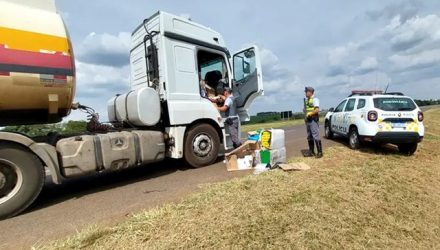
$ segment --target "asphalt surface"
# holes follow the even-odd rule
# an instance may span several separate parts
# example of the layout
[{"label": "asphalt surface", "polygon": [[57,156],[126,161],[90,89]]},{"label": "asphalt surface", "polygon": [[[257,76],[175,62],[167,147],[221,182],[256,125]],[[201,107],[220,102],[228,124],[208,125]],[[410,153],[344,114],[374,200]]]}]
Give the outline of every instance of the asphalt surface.
[{"label": "asphalt surface", "polygon": [[[166,203],[176,202],[199,189],[201,184],[221,182],[253,173],[249,171],[227,172],[222,160],[214,165],[197,169],[186,168],[181,161],[166,161],[160,163],[121,172],[72,180],[60,186],[55,185],[48,182],[37,201],[24,213],[16,217],[0,222],[0,249],[27,249],[45,242],[65,237],[74,234],[80,230],[97,224],[102,225],[112,225],[123,220],[129,214],[156,207]],[[305,125],[286,128],[286,145],[288,158],[301,155],[301,150],[306,149]],[[323,140],[324,148],[336,143],[335,141]]]}]

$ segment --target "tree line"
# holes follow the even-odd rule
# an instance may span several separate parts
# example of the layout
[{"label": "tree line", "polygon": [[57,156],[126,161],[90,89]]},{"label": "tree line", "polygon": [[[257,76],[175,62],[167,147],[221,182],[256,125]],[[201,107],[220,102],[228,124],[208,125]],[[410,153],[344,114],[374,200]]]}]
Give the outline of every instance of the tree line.
[{"label": "tree line", "polygon": [[434,100],[435,99],[425,100],[416,100],[418,99],[414,100],[418,106],[425,106],[436,105],[440,105],[440,99]]},{"label": "tree line", "polygon": [[88,122],[84,121],[67,121],[69,122],[54,124],[31,125],[9,126],[6,127],[1,131],[6,132],[12,132],[24,134],[30,137],[34,137],[45,136],[49,133],[53,133],[53,132],[57,133],[61,135],[72,135],[84,133],[87,131],[86,127]]},{"label": "tree line", "polygon": [[[86,121],[67,121],[69,122],[54,124],[32,125],[10,126],[6,127],[1,131],[8,132],[12,132],[21,133],[31,137],[45,136],[49,133],[53,132],[58,133],[62,135],[72,135],[84,133],[88,130],[86,129],[87,123]],[[280,112],[261,112],[256,115],[251,117],[250,121],[244,124],[255,124],[271,122],[279,121],[283,119]],[[440,99],[420,100],[416,99],[415,101],[418,106],[440,105]],[[291,114],[290,120],[303,119],[305,115],[301,112]],[[319,115],[325,116],[326,112],[324,111]]]}]

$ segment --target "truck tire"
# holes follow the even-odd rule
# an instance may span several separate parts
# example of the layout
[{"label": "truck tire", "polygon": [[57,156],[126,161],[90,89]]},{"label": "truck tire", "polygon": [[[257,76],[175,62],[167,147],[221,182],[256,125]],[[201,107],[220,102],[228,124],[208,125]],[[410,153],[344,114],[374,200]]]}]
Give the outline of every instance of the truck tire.
[{"label": "truck tire", "polygon": [[184,158],[187,163],[191,166],[195,168],[206,166],[213,164],[217,160],[220,146],[220,140],[217,131],[211,125],[207,124],[200,124],[190,128],[186,134],[185,141],[184,154]]},{"label": "truck tire", "polygon": [[15,216],[24,210],[37,198],[43,187],[45,179],[45,173],[43,165],[35,155],[18,146],[11,144],[1,144],[0,147],[0,220]]},{"label": "truck tire", "polygon": [[405,144],[399,144],[398,147],[400,153],[407,156],[412,156],[417,150],[418,144],[416,143],[407,143]]}]

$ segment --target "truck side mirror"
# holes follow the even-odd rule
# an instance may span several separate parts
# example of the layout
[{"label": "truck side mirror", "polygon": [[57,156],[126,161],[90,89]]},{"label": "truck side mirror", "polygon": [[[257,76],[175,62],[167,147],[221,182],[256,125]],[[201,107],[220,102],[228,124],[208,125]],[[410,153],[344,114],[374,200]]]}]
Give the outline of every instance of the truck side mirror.
[{"label": "truck side mirror", "polygon": [[251,64],[245,61],[243,61],[243,73],[248,74],[252,73],[251,72],[250,65]]},{"label": "truck side mirror", "polygon": [[330,112],[334,112],[336,110],[334,108],[330,108],[329,111]]}]

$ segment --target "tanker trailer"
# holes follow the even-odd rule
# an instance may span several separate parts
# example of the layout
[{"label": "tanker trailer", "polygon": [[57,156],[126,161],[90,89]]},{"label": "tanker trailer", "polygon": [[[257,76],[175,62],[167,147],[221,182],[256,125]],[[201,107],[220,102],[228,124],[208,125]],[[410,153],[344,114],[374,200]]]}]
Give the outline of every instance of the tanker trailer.
[{"label": "tanker trailer", "polygon": [[33,124],[56,123],[69,114],[75,93],[75,78],[74,55],[67,30],[61,17],[56,11],[55,2],[51,0],[0,0],[0,126]]}]

